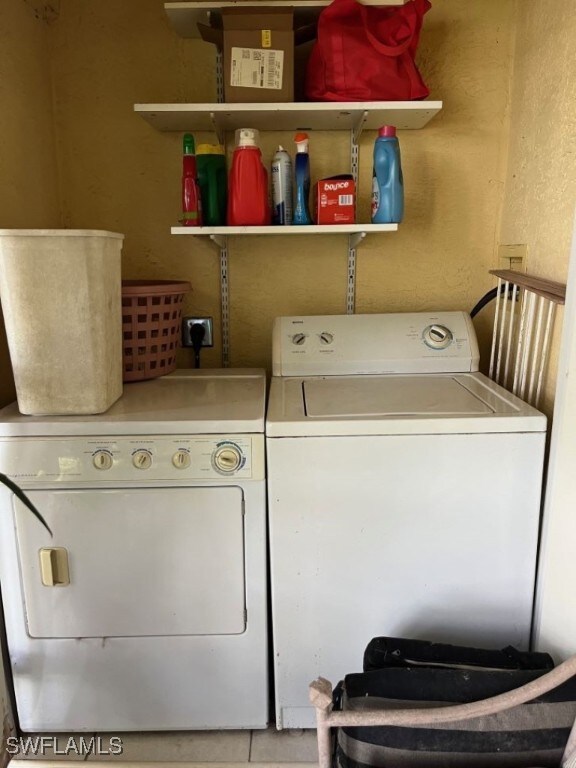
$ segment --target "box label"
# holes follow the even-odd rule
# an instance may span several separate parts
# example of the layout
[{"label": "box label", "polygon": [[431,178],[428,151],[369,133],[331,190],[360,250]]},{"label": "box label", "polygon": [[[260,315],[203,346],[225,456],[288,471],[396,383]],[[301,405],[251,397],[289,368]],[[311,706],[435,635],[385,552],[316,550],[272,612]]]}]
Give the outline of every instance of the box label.
[{"label": "box label", "polygon": [[272,34],[271,30],[266,30],[262,29],[261,32],[261,42],[262,48],[271,48],[272,44]]},{"label": "box label", "polygon": [[355,223],[356,186],[353,179],[343,179],[333,178],[318,181],[316,189],[317,219],[317,224],[342,224]]},{"label": "box label", "polygon": [[280,50],[231,47],[231,62],[230,85],[236,87],[259,88],[282,90],[282,83],[284,56],[284,51]]}]

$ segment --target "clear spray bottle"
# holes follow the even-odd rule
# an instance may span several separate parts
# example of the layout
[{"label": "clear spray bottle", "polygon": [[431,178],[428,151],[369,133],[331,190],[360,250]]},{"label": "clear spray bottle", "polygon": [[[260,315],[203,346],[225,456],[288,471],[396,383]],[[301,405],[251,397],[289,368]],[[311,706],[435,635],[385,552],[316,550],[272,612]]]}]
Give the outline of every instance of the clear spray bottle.
[{"label": "clear spray bottle", "polygon": [[273,224],[278,225],[291,225],[293,218],[293,201],[292,164],[290,156],[286,150],[280,145],[273,157],[271,168],[272,199],[273,207],[272,216]]}]

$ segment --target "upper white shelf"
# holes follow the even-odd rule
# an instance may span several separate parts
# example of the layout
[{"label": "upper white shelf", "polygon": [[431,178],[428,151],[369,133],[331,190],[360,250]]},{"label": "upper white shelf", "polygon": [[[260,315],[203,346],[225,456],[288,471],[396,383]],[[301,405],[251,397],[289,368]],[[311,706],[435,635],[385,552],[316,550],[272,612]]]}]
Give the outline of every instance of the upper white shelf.
[{"label": "upper white shelf", "polygon": [[[199,38],[197,23],[209,24],[211,15],[218,14],[221,9],[235,7],[253,7],[262,4],[263,6],[288,7],[294,10],[297,21],[301,16],[303,21],[318,15],[322,8],[330,4],[331,0],[273,0],[273,2],[258,0],[223,0],[219,2],[200,0],[196,2],[193,0],[185,2],[168,2],[163,5],[174,30],[182,37],[189,38]],[[408,0],[362,0],[365,5],[402,5]]]},{"label": "upper white shelf", "polygon": [[218,133],[248,126],[266,131],[319,130],[376,130],[383,124],[395,125],[399,129],[421,129],[442,109],[442,101],[391,101],[387,102],[321,102],[240,104],[226,103],[180,104],[136,104],[133,109],[155,128],[161,131],[214,131]]}]

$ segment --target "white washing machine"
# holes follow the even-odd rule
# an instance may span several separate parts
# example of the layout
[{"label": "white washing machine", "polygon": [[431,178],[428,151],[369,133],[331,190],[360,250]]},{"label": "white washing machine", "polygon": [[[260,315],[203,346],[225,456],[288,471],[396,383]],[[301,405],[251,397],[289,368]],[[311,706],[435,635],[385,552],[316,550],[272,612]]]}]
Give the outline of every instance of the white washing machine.
[{"label": "white washing machine", "polygon": [[347,673],[361,671],[364,647],[374,635],[402,636],[499,648],[511,644],[524,648],[529,644],[536,564],[546,417],[478,373],[478,346],[470,318],[462,312],[435,313],[280,318],[275,323],[273,341],[273,372],[266,426],[272,598],[277,727],[282,728],[314,727],[314,716],[308,701],[308,683],[321,674],[335,683]]},{"label": "white washing machine", "polygon": [[104,415],[75,417],[32,417],[19,415],[14,404],[0,412],[0,469],[24,489],[52,528],[53,538],[12,493],[0,485],[0,574],[8,647],[20,727],[25,731],[111,731],[234,728],[266,728],[268,719],[266,522],[264,428],[266,379],[263,371],[182,371],[151,381],[126,385],[123,397]]}]

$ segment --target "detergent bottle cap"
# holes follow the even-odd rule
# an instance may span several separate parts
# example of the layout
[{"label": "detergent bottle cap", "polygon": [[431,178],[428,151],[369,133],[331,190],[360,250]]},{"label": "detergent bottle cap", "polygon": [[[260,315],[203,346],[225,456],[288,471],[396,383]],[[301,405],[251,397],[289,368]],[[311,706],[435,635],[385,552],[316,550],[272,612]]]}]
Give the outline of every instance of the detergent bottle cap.
[{"label": "detergent bottle cap", "polygon": [[385,125],[379,128],[378,133],[379,137],[396,137],[396,127],[389,125]]},{"label": "detergent bottle cap", "polygon": [[302,133],[296,133],[294,137],[294,141],[296,142],[297,148],[298,153],[308,153],[308,144],[309,138],[307,133],[300,132]]},{"label": "detergent bottle cap", "polygon": [[194,138],[192,134],[186,133],[183,137],[183,155],[195,155],[195,143]]},{"label": "detergent bottle cap", "polygon": [[236,142],[237,146],[244,147],[253,147],[257,146],[258,136],[259,138],[259,133],[256,129],[246,128],[241,128],[236,131]]}]

